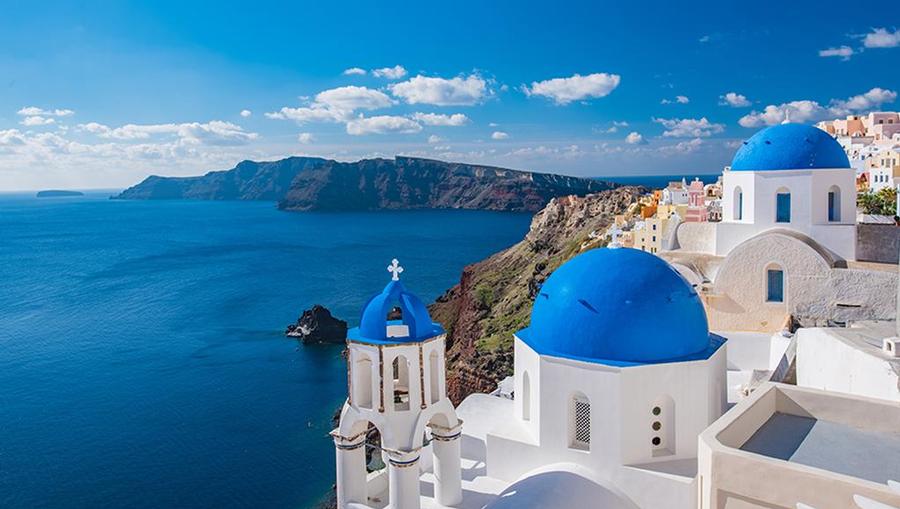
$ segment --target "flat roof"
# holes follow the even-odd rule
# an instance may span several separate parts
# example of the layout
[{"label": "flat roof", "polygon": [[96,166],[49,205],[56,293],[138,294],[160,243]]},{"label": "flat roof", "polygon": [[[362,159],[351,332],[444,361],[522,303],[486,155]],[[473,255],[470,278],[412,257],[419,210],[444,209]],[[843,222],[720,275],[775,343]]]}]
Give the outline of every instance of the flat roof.
[{"label": "flat roof", "polygon": [[878,432],[858,429],[848,425],[780,412],[776,412],[739,448],[744,451],[818,468],[883,484],[890,480],[896,480],[900,472],[900,432]]}]

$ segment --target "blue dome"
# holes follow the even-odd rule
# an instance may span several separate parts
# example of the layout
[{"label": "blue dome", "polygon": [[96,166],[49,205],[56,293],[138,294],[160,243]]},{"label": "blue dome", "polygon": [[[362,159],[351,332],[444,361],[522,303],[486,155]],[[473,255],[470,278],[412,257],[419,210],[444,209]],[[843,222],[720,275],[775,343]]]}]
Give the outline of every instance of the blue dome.
[{"label": "blue dome", "polygon": [[[425,305],[417,296],[407,291],[399,280],[391,280],[382,292],[371,297],[363,309],[359,327],[348,330],[348,339],[356,341],[378,344],[391,344],[422,341],[436,336],[445,332],[439,324],[433,323]],[[388,314],[395,306],[400,308],[402,316],[400,320],[387,320]]]},{"label": "blue dome", "polygon": [[731,171],[760,171],[806,169],[823,169],[850,168],[850,163],[843,149],[837,141],[824,131],[812,126],[788,123],[769,127],[758,132],[743,144],[736,153],[731,164]]},{"label": "blue dome", "polygon": [[680,274],[661,258],[639,250],[626,248],[599,248],[580,254],[555,270],[542,286],[533,306],[530,328],[516,334],[540,354],[618,365],[672,361],[707,357],[721,344],[709,334],[705,311],[698,295]]}]

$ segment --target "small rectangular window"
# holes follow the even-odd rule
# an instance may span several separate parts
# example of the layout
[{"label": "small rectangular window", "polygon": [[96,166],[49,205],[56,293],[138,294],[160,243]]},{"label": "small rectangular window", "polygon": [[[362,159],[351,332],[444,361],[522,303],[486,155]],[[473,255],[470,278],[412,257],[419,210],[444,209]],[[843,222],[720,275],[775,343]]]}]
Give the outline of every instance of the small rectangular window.
[{"label": "small rectangular window", "polygon": [[790,193],[778,193],[776,196],[776,222],[781,223],[790,223],[791,219],[791,197]]},{"label": "small rectangular window", "polygon": [[782,270],[774,269],[769,269],[767,272],[767,302],[784,302],[784,276]]},{"label": "small rectangular window", "polygon": [[828,191],[828,221],[831,222],[838,221],[836,205],[836,197],[834,191]]}]

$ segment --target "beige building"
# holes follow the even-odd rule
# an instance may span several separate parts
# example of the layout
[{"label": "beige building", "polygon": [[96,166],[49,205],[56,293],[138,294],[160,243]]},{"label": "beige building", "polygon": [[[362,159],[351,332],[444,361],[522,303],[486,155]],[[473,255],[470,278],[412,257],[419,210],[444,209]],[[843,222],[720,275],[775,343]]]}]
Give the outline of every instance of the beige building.
[{"label": "beige building", "polygon": [[627,246],[647,252],[655,254],[662,250],[664,231],[669,221],[666,219],[661,219],[658,215],[637,223],[632,231],[632,240],[633,246]]},{"label": "beige building", "polygon": [[768,383],[759,388],[706,429],[699,437],[698,467],[701,509],[831,509],[900,507],[900,490],[895,483],[900,475],[900,406],[889,401],[786,385]]}]

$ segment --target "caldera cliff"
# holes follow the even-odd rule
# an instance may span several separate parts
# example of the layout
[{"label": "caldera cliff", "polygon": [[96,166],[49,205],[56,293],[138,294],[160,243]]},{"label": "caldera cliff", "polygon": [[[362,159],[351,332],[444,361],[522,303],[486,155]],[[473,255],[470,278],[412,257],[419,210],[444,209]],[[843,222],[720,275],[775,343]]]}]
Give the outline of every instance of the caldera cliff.
[{"label": "caldera cliff", "polygon": [[168,177],[152,176],[119,194],[116,199],[276,200],[280,209],[301,211],[314,210],[471,209],[538,212],[553,197],[569,195],[584,195],[610,189],[616,185],[597,180],[476,165],[399,156],[393,159],[365,159],[354,162],[344,162],[312,157],[294,157],[272,162],[243,161],[230,170],[212,172],[196,177]]}]

